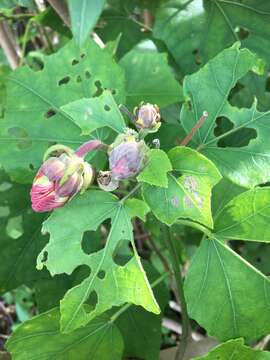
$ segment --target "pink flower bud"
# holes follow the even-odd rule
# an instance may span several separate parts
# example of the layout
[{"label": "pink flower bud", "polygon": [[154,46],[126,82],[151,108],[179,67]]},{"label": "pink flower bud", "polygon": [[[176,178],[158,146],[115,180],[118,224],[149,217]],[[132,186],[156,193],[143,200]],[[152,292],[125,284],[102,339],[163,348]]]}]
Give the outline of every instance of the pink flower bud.
[{"label": "pink flower bud", "polygon": [[93,178],[93,170],[91,166],[75,153],[73,153],[71,149],[67,150],[60,147],[62,152],[58,157],[56,156],[51,157],[45,161],[39,170],[33,182],[31,193],[32,209],[37,212],[44,212],[53,210],[55,208],[62,207],[69,200],[79,192],[85,190],[90,184]]},{"label": "pink flower bud", "polygon": [[134,109],[135,117],[135,125],[140,129],[145,129],[149,130],[153,132],[157,131],[160,126],[160,111],[159,106],[148,103],[147,104],[143,104],[140,106]]},{"label": "pink flower bud", "polygon": [[129,178],[139,173],[145,166],[147,162],[149,149],[143,140],[138,141],[134,135],[127,134],[125,135],[119,135],[119,138],[121,138],[121,143],[117,138],[115,142],[116,145],[112,144],[112,149],[109,155],[109,162],[111,171],[113,178],[117,180],[121,180]]}]

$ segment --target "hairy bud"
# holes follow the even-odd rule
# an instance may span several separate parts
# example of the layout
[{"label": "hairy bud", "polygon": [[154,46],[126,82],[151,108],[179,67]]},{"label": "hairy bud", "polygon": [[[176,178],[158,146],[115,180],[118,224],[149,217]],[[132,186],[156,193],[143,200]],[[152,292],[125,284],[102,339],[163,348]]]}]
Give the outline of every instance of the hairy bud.
[{"label": "hairy bud", "polygon": [[[44,212],[53,210],[55,208],[62,207],[69,200],[79,192],[82,192],[89,187],[93,179],[93,168],[79,156],[70,149],[60,145],[52,147],[51,152],[57,152],[57,156],[53,156],[45,160],[34,179],[31,191],[32,209],[37,212]],[[50,154],[50,148],[47,152],[47,156]]]},{"label": "hairy bud", "polygon": [[154,132],[158,130],[161,124],[160,119],[161,119],[160,115],[160,111],[159,106],[148,103],[146,104],[142,104],[138,107],[134,109],[135,117],[135,125],[136,125],[138,129],[143,129],[151,131],[149,132]]},{"label": "hairy bud", "polygon": [[123,134],[119,135],[115,142],[111,147],[109,154],[109,160],[110,168],[113,178],[117,180],[121,180],[129,178],[134,176],[140,172],[145,166],[148,160],[149,149],[143,140],[138,141],[137,136],[131,132],[127,132],[127,134]]},{"label": "hairy bud", "polygon": [[119,181],[113,178],[112,175],[111,171],[100,171],[97,177],[97,181],[100,188],[105,191],[109,192],[113,191],[117,189],[119,185]]}]

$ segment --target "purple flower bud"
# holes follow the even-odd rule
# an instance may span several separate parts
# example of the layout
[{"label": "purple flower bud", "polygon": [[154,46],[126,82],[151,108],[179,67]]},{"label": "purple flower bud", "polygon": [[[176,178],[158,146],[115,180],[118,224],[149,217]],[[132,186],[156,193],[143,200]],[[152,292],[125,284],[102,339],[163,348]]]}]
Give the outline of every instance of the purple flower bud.
[{"label": "purple flower bud", "polygon": [[80,157],[73,153],[71,149],[65,150],[59,146],[62,152],[58,157],[54,156],[47,159],[40,168],[33,182],[31,193],[32,209],[37,212],[44,212],[53,210],[55,208],[62,207],[69,200],[79,192],[85,190],[90,185],[93,178],[93,170],[91,166]]},{"label": "purple flower bud", "polygon": [[157,131],[161,124],[160,121],[161,117],[160,115],[160,111],[159,106],[148,103],[147,104],[143,104],[140,106],[134,109],[135,117],[135,125],[140,129],[146,129],[152,132],[153,132]]},{"label": "purple flower bud", "polygon": [[117,180],[121,180],[129,178],[134,176],[140,172],[145,166],[148,160],[148,155],[149,149],[143,140],[138,141],[134,135],[127,134],[124,136],[119,134],[119,138],[121,137],[122,142],[119,143],[119,139],[116,139],[115,144],[112,145],[112,149],[109,155],[109,163],[111,171],[113,178]]}]

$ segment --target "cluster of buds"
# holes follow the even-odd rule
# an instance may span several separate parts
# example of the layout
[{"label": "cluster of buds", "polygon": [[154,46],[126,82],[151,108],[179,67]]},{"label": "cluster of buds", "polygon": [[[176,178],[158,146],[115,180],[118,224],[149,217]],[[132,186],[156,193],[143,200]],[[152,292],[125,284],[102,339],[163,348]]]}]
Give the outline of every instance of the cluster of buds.
[{"label": "cluster of buds", "polygon": [[83,192],[89,187],[93,180],[94,176],[94,171],[90,164],[84,160],[84,156],[90,151],[100,147],[104,144],[97,140],[93,140],[85,144],[76,151],[75,152],[66,146],[60,145],[53,146],[49,148],[44,157],[44,161],[41,167],[37,173],[34,179],[31,191],[32,209],[37,212],[46,212],[65,205],[65,204],[79,192]]},{"label": "cluster of buds", "polygon": [[[77,194],[85,191],[91,184],[94,178],[94,171],[91,165],[83,159],[88,152],[107,146],[97,140],[93,140],[84,144],[75,151],[63,145],[56,145],[49,148],[44,157],[44,161],[37,173],[34,179],[31,191],[32,209],[37,212],[46,212],[63,206]],[[136,176],[146,166],[148,159],[149,149],[142,138],[148,133],[157,131],[160,126],[160,114],[158,106],[147,103],[140,106],[134,109],[134,115],[129,114],[140,133],[128,128],[124,134],[120,134],[108,148],[109,165],[110,171],[102,171],[98,174],[97,181],[100,188],[106,191],[113,191],[118,188],[120,181]]]}]

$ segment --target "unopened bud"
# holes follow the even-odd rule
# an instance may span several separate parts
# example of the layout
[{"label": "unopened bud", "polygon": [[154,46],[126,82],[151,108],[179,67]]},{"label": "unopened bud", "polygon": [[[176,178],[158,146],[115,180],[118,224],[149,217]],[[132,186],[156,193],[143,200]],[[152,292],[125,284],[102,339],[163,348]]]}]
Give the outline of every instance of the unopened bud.
[{"label": "unopened bud", "polygon": [[[114,179],[119,180],[127,179],[136,175],[144,168],[148,160],[149,149],[143,140],[139,141],[135,135],[130,135],[129,133],[125,135],[119,135],[114,144],[110,147],[111,149],[109,153],[109,163],[111,172]],[[119,142],[119,137],[121,137],[121,142]]]},{"label": "unopened bud", "polygon": [[97,180],[99,187],[103,190],[109,192],[113,191],[117,189],[119,185],[119,181],[113,178],[112,175],[111,171],[100,171],[98,175]]},{"label": "unopened bud", "polygon": [[[31,192],[32,209],[37,212],[44,212],[53,210],[55,208],[62,207],[69,200],[79,192],[84,190],[89,187],[93,179],[93,170],[90,164],[84,161],[82,157],[78,156],[70,149],[59,146],[57,149],[57,156],[49,157],[43,164],[34,179]],[[55,145],[54,147],[45,155],[48,157],[50,153],[55,152]]]},{"label": "unopened bud", "polygon": [[160,111],[159,107],[156,105],[152,105],[154,104],[146,103],[148,104],[143,104],[140,106],[134,109],[135,117],[135,124],[138,129],[142,129],[149,130],[149,132],[154,132],[158,130],[161,124],[160,119],[161,121]]}]

